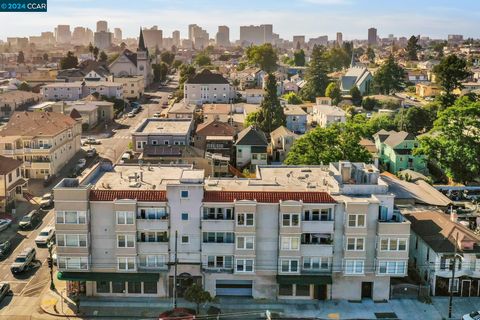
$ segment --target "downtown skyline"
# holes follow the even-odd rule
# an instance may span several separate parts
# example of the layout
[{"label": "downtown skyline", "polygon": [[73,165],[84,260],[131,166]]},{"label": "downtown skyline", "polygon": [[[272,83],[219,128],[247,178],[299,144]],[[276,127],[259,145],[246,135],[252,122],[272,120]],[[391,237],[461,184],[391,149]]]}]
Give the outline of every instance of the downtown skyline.
[{"label": "downtown skyline", "polygon": [[[367,39],[367,28],[374,27],[378,29],[378,35],[383,38],[393,33],[396,37],[418,34],[432,38],[446,38],[448,34],[462,34],[466,37],[479,38],[475,32],[480,10],[480,4],[467,1],[457,1],[454,6],[447,0],[436,1],[430,0],[423,1],[420,7],[416,1],[407,0],[399,4],[385,3],[381,1],[330,0],[299,0],[292,4],[285,0],[256,2],[248,0],[240,3],[229,1],[220,3],[209,0],[181,0],[174,3],[163,0],[148,0],[133,4],[127,1],[117,1],[107,0],[100,3],[92,0],[81,0],[74,3],[67,0],[49,0],[48,13],[0,13],[0,17],[5,25],[15,26],[15,28],[1,28],[0,39],[4,40],[8,37],[22,37],[40,34],[41,31],[52,31],[57,24],[68,24],[72,27],[81,26],[95,29],[96,20],[107,20],[111,29],[118,27],[122,29],[124,38],[137,37],[139,26],[146,27],[156,25],[163,30],[164,37],[170,35],[173,30],[180,30],[182,38],[187,38],[187,25],[196,23],[206,29],[213,38],[219,25],[229,25],[231,39],[235,40],[239,38],[239,26],[246,25],[273,24],[275,33],[279,34],[281,38],[290,40],[295,35],[305,35],[307,39],[327,35],[334,40],[336,32],[342,32],[344,40]],[[28,23],[18,24],[25,18]]]}]

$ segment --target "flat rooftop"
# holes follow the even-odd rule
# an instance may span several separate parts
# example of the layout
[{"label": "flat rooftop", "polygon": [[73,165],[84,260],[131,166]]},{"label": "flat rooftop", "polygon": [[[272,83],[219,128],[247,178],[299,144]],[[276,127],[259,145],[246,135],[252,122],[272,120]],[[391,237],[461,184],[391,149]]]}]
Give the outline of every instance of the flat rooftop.
[{"label": "flat rooftop", "polygon": [[146,118],[141,124],[135,131],[134,134],[139,133],[156,135],[187,135],[191,129],[192,123],[191,119],[186,120],[174,119],[166,119],[150,118]]}]

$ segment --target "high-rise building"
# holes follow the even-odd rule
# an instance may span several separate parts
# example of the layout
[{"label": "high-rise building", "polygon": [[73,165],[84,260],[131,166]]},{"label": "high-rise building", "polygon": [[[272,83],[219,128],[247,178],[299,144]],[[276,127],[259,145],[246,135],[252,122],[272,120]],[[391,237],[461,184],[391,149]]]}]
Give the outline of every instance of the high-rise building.
[{"label": "high-rise building", "polygon": [[94,38],[94,34],[92,30],[88,28],[86,28],[86,43],[88,44],[92,43],[93,45]]},{"label": "high-rise building", "polygon": [[337,32],[336,35],[336,41],[337,45],[341,46],[343,43],[343,36],[342,32]]},{"label": "high-rise building", "polygon": [[305,44],[305,36],[303,35],[296,35],[298,36],[293,36],[293,47],[294,49],[298,49],[302,48]]},{"label": "high-rise building", "polygon": [[181,43],[180,38],[180,31],[176,30],[172,32],[173,45],[176,45],[174,46],[179,47]]},{"label": "high-rise building", "polygon": [[190,24],[188,27],[188,39],[192,41],[193,41],[193,28],[197,27],[197,25],[195,24]]},{"label": "high-rise building", "polygon": [[112,33],[104,31],[99,31],[101,32],[95,32],[94,35],[94,46],[98,47],[98,49],[103,50],[110,48],[112,44],[113,37]]},{"label": "high-rise building", "polygon": [[58,25],[55,29],[55,36],[57,43],[62,44],[69,44],[71,41],[71,36],[70,25]]},{"label": "high-rise building", "polygon": [[209,35],[207,31],[198,26],[198,25],[194,24],[189,26],[189,36],[193,42],[194,45],[196,49],[202,49],[208,46],[209,40]]},{"label": "high-rise building", "polygon": [[327,46],[328,44],[328,36],[326,35],[322,36],[320,36],[316,38],[310,38],[308,42],[308,46],[311,47],[315,46],[316,45]]},{"label": "high-rise building", "polygon": [[72,39],[71,43],[75,45],[83,45],[88,44],[86,36],[86,29],[83,27],[75,27],[72,34]]},{"label": "high-rise building", "polygon": [[226,26],[219,26],[218,29],[218,31],[216,35],[216,45],[226,47],[230,45],[229,32],[229,28]]},{"label": "high-rise building", "polygon": [[99,32],[108,32],[108,25],[107,21],[97,21],[96,26],[96,31]]},{"label": "high-rise building", "polygon": [[122,30],[119,28],[114,28],[114,42],[119,43],[123,42],[122,41]]},{"label": "high-rise building", "polygon": [[447,39],[449,44],[457,44],[463,42],[463,35],[457,34],[449,34]]},{"label": "high-rise building", "polygon": [[163,34],[162,30],[159,30],[157,26],[154,26],[150,28],[144,28],[142,32],[143,34],[144,40],[146,47],[150,49],[154,49],[156,48],[161,49],[163,46]]},{"label": "high-rise building", "polygon": [[368,29],[368,45],[376,45],[377,43],[377,29],[373,27]]},{"label": "high-rise building", "polygon": [[270,25],[266,25],[254,26],[253,25],[247,26],[240,26],[240,41],[242,45],[259,45],[267,43],[272,43],[273,39],[273,25],[269,24]]}]

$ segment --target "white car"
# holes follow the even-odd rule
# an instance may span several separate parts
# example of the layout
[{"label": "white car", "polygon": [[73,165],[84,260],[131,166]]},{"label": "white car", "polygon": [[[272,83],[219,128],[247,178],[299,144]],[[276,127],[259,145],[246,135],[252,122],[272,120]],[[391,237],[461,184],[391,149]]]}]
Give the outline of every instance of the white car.
[{"label": "white car", "polygon": [[55,230],[54,227],[47,227],[43,229],[42,229],[38,236],[36,237],[35,242],[38,245],[47,245],[53,238],[55,234]]},{"label": "white car", "polygon": [[480,320],[480,311],[474,311],[468,314],[463,315],[462,320]]},{"label": "white car", "polygon": [[40,208],[46,208],[51,206],[52,204],[53,206],[53,195],[50,193],[48,193],[43,195],[40,201]]},{"label": "white car", "polygon": [[156,118],[160,118],[161,117],[161,113],[157,112],[154,114],[153,113],[153,117]]},{"label": "white car", "polygon": [[79,159],[77,163],[77,167],[80,168],[80,169],[85,167],[86,163],[86,159],[82,158],[83,159]]}]

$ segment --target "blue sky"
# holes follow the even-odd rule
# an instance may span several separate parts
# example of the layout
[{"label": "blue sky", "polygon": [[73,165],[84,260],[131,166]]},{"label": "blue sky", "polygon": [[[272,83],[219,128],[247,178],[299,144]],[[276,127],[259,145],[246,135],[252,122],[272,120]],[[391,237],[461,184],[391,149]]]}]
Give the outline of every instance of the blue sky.
[{"label": "blue sky", "polygon": [[294,35],[305,35],[309,38],[327,34],[331,40],[337,31],[342,31],[345,39],[363,39],[367,37],[367,29],[372,26],[377,28],[379,36],[384,37],[391,33],[397,36],[419,34],[437,38],[444,38],[449,34],[463,34],[467,37],[479,38],[480,1],[474,0],[303,0],[127,0],[48,0],[48,13],[0,13],[0,39],[4,39],[8,36],[19,36],[36,35],[43,31],[52,31],[56,24],[69,24],[73,27],[81,25],[94,29],[96,20],[107,20],[111,29],[121,27],[125,36],[137,36],[139,27],[157,25],[164,31],[164,36],[170,36],[173,30],[180,30],[183,39],[186,35],[188,24],[195,23],[207,29],[213,38],[218,25],[229,25],[232,39],[238,39],[240,25],[270,23],[274,24],[274,32],[279,33],[282,38],[289,39]]}]

